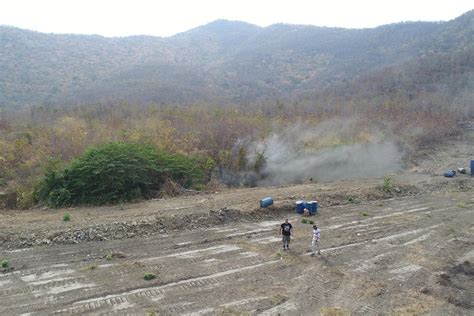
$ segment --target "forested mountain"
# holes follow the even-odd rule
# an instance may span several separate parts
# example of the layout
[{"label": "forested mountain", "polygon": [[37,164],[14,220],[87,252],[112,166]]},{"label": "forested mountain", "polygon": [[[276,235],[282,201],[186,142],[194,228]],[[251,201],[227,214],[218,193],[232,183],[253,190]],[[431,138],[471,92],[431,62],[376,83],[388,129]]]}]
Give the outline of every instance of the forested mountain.
[{"label": "forested mountain", "polygon": [[198,103],[227,104],[270,103],[278,101],[329,103],[338,101],[357,100],[367,102],[394,99],[410,102],[416,100],[431,104],[430,100],[455,99],[469,109],[468,101],[472,99],[474,76],[474,10],[448,22],[414,22],[393,24],[370,29],[350,29],[278,24],[263,28],[246,23],[221,20],[166,38],[139,36],[120,38],[107,38],[99,36],[46,34],[5,26],[0,27],[0,106],[87,104],[119,102],[142,104],[180,104]]}]

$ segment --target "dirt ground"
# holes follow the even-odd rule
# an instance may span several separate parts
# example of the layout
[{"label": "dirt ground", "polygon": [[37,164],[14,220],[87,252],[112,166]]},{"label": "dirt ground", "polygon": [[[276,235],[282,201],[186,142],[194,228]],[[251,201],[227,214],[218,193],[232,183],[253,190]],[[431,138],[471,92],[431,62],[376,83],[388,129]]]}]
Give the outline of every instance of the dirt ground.
[{"label": "dirt ground", "polygon": [[[0,211],[0,258],[8,259],[8,267],[0,268],[0,315],[67,315],[71,314],[110,315],[339,315],[420,314],[443,315],[473,315],[474,308],[474,178],[464,174],[450,180],[439,175],[445,170],[472,159],[473,147],[449,146],[440,151],[429,154],[429,159],[413,165],[406,173],[392,176],[390,191],[382,190],[383,179],[366,179],[329,183],[310,183],[294,186],[229,190],[198,195],[110,207],[30,210],[20,212]],[[301,217],[294,212],[294,202],[299,199],[319,200],[321,207],[317,215],[312,218],[322,230],[321,255],[310,257],[311,225],[301,223]],[[286,216],[294,226],[294,234],[289,251],[282,250],[278,228]],[[271,195],[276,203],[268,209],[258,209],[258,200]],[[144,273],[152,273],[157,277],[148,281],[143,279]],[[62,221],[64,212],[70,212],[72,220],[67,222]]]}]

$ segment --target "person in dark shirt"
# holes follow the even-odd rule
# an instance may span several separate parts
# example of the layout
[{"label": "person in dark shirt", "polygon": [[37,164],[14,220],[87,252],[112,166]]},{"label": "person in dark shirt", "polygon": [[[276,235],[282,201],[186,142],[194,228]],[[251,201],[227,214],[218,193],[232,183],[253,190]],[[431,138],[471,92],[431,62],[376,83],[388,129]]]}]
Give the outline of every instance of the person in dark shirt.
[{"label": "person in dark shirt", "polygon": [[292,231],[292,226],[288,221],[288,219],[287,218],[283,224],[281,224],[280,231],[281,236],[282,234],[283,250],[289,250],[289,245],[291,237],[290,238]]}]

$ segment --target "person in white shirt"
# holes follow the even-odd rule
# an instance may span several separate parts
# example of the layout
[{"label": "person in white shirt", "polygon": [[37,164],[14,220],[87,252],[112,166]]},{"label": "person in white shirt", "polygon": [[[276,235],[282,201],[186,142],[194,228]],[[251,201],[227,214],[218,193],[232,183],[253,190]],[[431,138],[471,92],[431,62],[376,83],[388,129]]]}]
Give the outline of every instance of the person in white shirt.
[{"label": "person in white shirt", "polygon": [[321,230],[315,225],[313,225],[312,238],[312,252],[311,256],[315,256],[316,250],[317,249],[318,254],[321,255],[320,248],[320,242]]}]

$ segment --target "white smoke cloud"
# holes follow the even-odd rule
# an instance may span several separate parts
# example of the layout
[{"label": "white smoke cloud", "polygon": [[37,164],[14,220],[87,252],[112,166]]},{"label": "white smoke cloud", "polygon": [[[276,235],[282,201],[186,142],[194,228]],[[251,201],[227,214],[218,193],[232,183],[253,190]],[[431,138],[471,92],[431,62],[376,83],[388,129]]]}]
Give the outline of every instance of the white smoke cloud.
[{"label": "white smoke cloud", "polygon": [[[339,140],[352,137],[360,126],[361,121],[356,119],[349,119],[343,120],[339,119],[324,122],[313,128],[300,123],[273,134],[263,142],[253,144],[252,152],[263,152],[266,159],[266,165],[263,171],[265,178],[259,181],[258,185],[274,185],[298,183],[312,179],[316,181],[325,181],[386,175],[402,170],[402,153],[394,142],[379,136],[372,136],[361,142],[336,143],[332,145],[324,145],[324,141],[333,138]],[[312,146],[307,144],[317,144],[323,142],[323,146]],[[371,131],[369,135],[376,135],[375,131]]]}]

